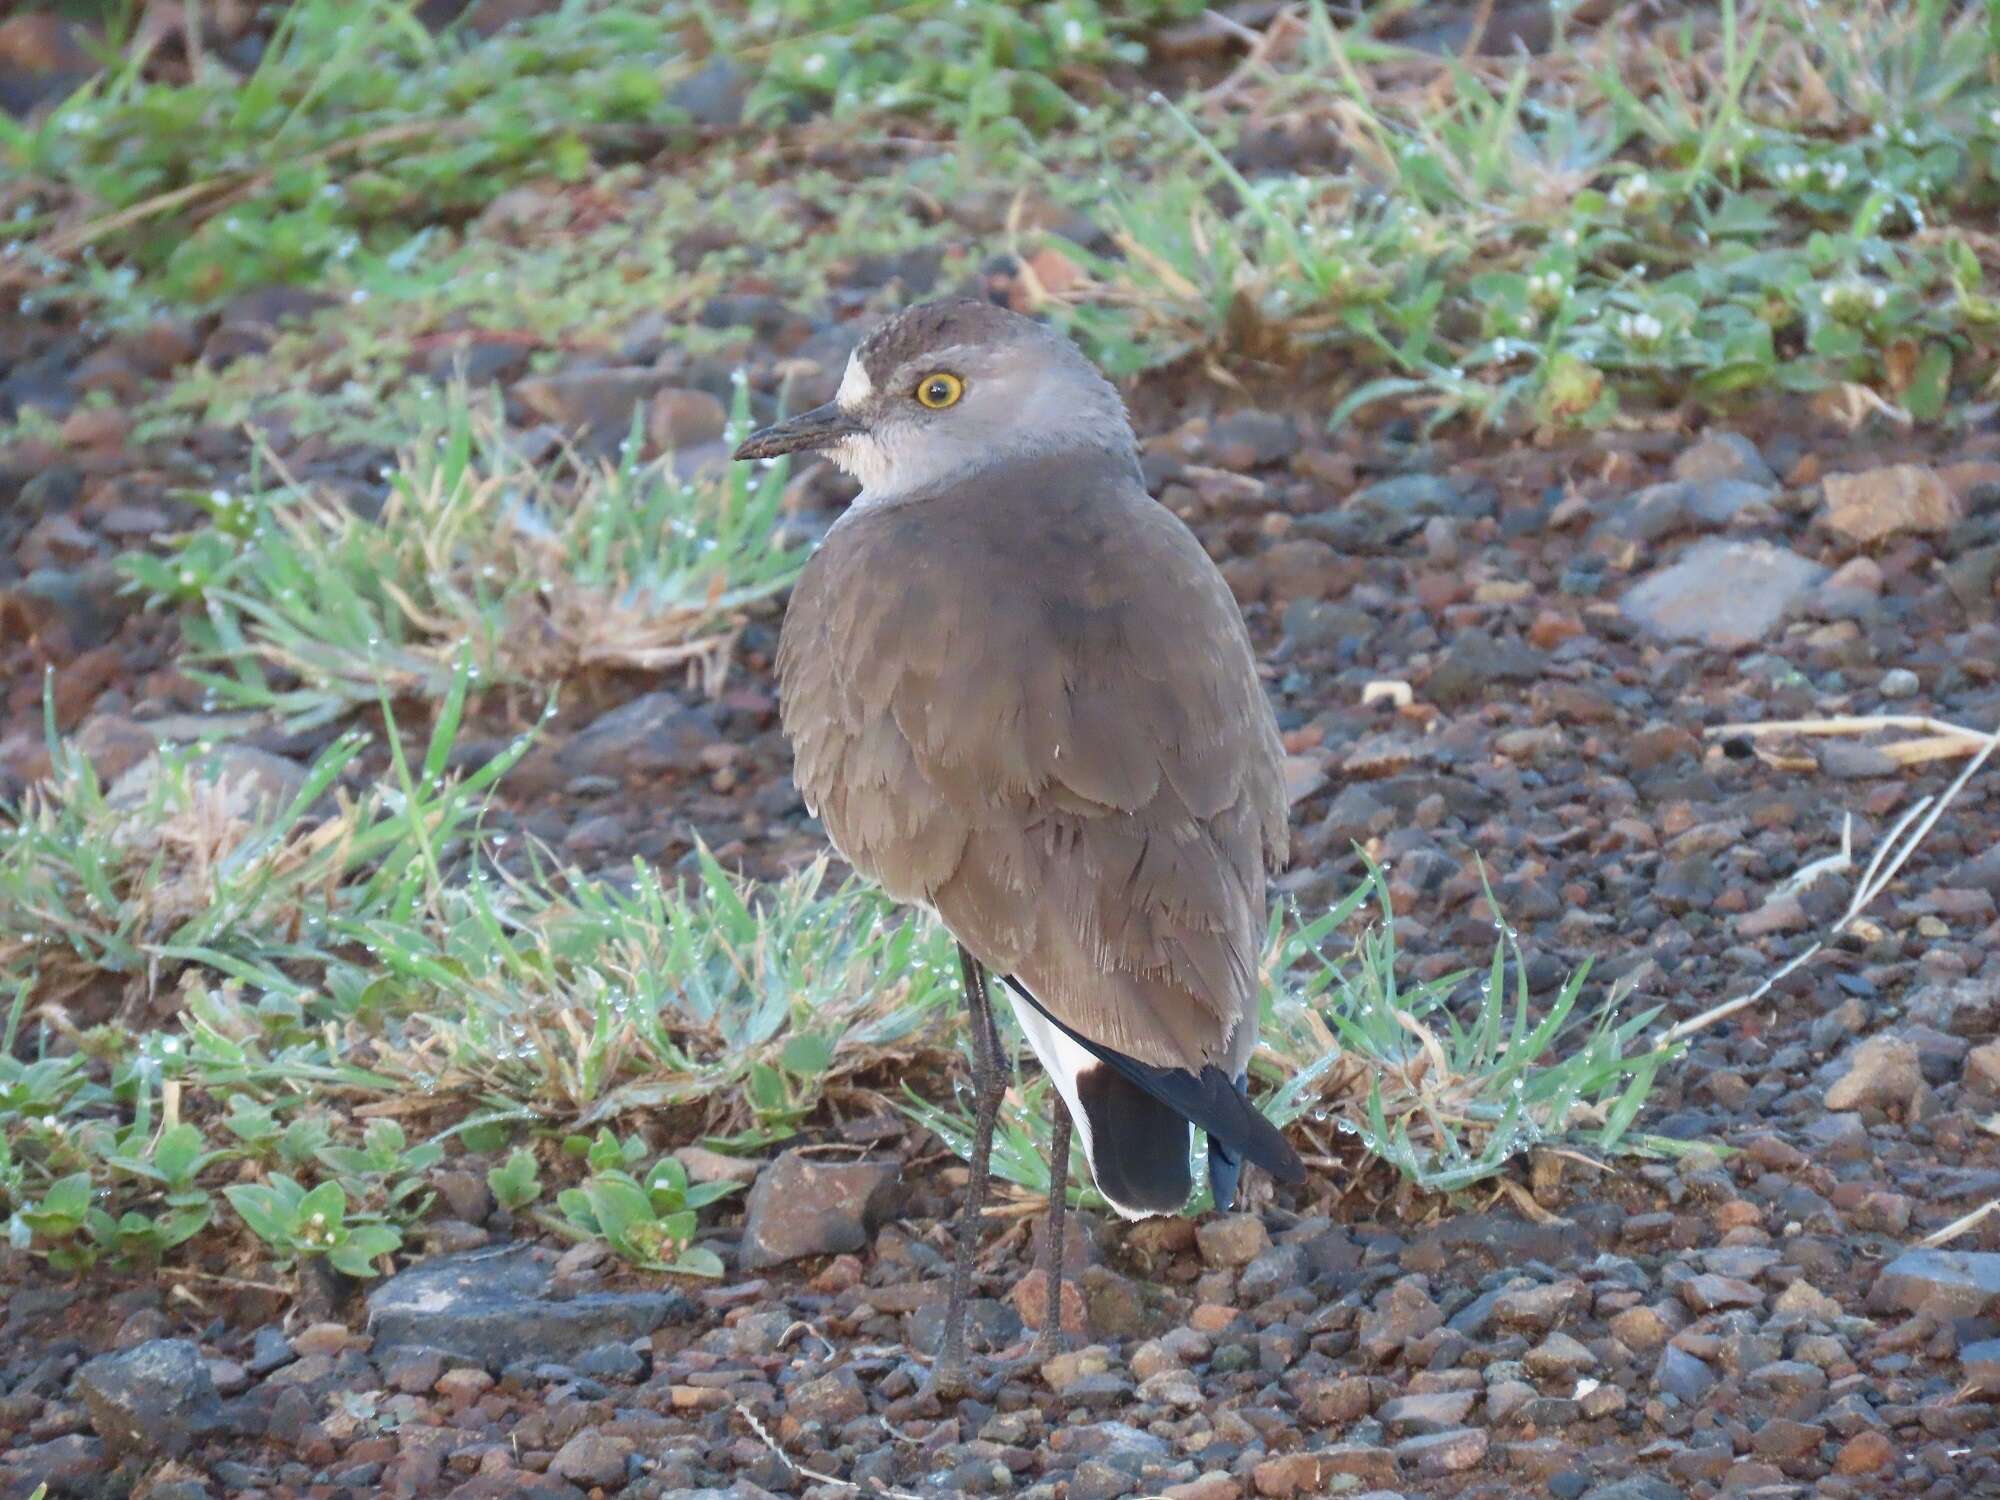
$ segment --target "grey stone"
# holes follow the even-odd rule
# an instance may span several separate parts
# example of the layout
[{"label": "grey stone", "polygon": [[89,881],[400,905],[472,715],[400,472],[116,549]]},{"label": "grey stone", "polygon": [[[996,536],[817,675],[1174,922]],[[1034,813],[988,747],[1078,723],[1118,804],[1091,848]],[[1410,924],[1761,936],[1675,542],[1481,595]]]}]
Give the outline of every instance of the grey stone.
[{"label": "grey stone", "polygon": [[1522,1361],[1529,1371],[1544,1378],[1567,1377],[1595,1367],[1598,1361],[1588,1348],[1571,1336],[1558,1330],[1550,1333],[1546,1339],[1523,1356]]},{"label": "grey stone", "polygon": [[1222,1215],[1202,1223],[1197,1230],[1197,1242],[1204,1262],[1211,1267],[1238,1268],[1248,1265],[1271,1246],[1270,1237],[1261,1219],[1252,1213]]},{"label": "grey stone", "polygon": [[1984,1313],[2000,1296],[2000,1253],[1918,1248],[1903,1252],[1880,1273],[1871,1292],[1871,1303],[1892,1310],[1929,1313],[1940,1318],[1974,1317]]},{"label": "grey stone", "polygon": [[668,692],[649,693],[599,716],[556,753],[557,767],[570,776],[601,775],[617,778],[696,773],[704,770],[703,753],[723,741],[712,714],[704,707],[690,707]]},{"label": "grey stone", "polygon": [[1459,1428],[1469,1418],[1478,1398],[1474,1390],[1415,1393],[1391,1399],[1378,1410],[1377,1417],[1388,1430],[1399,1435],[1433,1433]]},{"label": "grey stone", "polygon": [[1821,1115],[1805,1124],[1803,1133],[1815,1156],[1830,1161],[1850,1161],[1866,1159],[1872,1152],[1872,1147],[1865,1127],[1855,1113],[1846,1112]]},{"label": "grey stone", "polygon": [[874,1230],[890,1215],[900,1194],[901,1167],[892,1160],[827,1161],[794,1150],[785,1152],[762,1170],[748,1195],[740,1254],[741,1269],[755,1271],[805,1257],[855,1251],[865,1248]]},{"label": "grey stone", "polygon": [[1721,1309],[1741,1307],[1751,1308],[1762,1307],[1764,1296],[1756,1287],[1740,1279],[1713,1273],[1705,1273],[1690,1277],[1680,1284],[1679,1291],[1684,1302],[1697,1313],[1707,1313]]},{"label": "grey stone", "polygon": [[1550,1284],[1518,1283],[1500,1289],[1492,1307],[1492,1320],[1508,1327],[1545,1332],[1589,1306],[1590,1293],[1581,1281],[1567,1279]]},{"label": "grey stone", "polygon": [[90,1360],[77,1371],[73,1385],[86,1406],[93,1429],[113,1451],[178,1456],[186,1452],[197,1437],[212,1429],[221,1418],[221,1406],[207,1367],[193,1340],[162,1338]]},{"label": "grey stone", "polygon": [[245,1362],[245,1369],[253,1376],[263,1376],[292,1361],[297,1357],[290,1340],[274,1325],[258,1328],[253,1336],[251,1355]]},{"label": "grey stone", "polygon": [[552,1296],[556,1255],[540,1246],[516,1244],[433,1258],[388,1278],[368,1295],[368,1325],[379,1351],[406,1345],[426,1346],[495,1369],[518,1359],[565,1360],[610,1341],[634,1341],[666,1323],[691,1317],[694,1306],[679,1292],[593,1293],[559,1300]]},{"label": "grey stone", "polygon": [[33,570],[7,592],[31,606],[33,616],[58,620],[76,645],[86,650],[113,640],[126,619],[140,609],[140,595],[125,588],[126,577],[109,561],[79,570],[48,567]]},{"label": "grey stone", "polygon": [[609,1342],[585,1351],[571,1362],[572,1368],[579,1374],[600,1379],[626,1382],[638,1380],[645,1371],[645,1359],[627,1343]]},{"label": "grey stone", "polygon": [[[53,1495],[78,1495],[98,1492],[94,1487],[109,1464],[104,1441],[85,1433],[77,1432],[36,1444],[25,1444],[9,1451],[8,1461],[0,1466],[0,1478],[11,1479],[24,1475],[30,1483],[47,1483]],[[32,1496],[32,1488],[20,1492]]]},{"label": "grey stone", "polygon": [[1895,700],[1905,699],[1916,695],[1922,685],[1916,673],[1906,668],[1896,667],[1884,672],[1878,682],[1876,687],[1884,698]]},{"label": "grey stone", "polygon": [[1871,1107],[1879,1109],[1908,1108],[1924,1083],[1917,1046],[1899,1037],[1876,1035],[1851,1048],[1841,1065],[1841,1074],[1827,1090],[1824,1103],[1828,1110],[1838,1112]]},{"label": "grey stone", "polygon": [[1725,527],[1749,506],[1770,501],[1774,492],[1766,486],[1728,477],[1697,481],[1677,480],[1649,486],[1632,494],[1604,523],[1604,532],[1633,541],[1652,542],[1678,531]]},{"label": "grey stone", "polygon": [[1489,1445],[1488,1435],[1484,1430],[1463,1428],[1406,1439],[1397,1444],[1393,1451],[1402,1464],[1421,1475],[1432,1476],[1461,1472],[1477,1466],[1485,1456]]},{"label": "grey stone", "polygon": [[1068,1494],[1071,1500],[1117,1500],[1132,1493],[1137,1485],[1136,1477],[1097,1459],[1087,1459],[1076,1468],[1069,1481]]},{"label": "grey stone", "polygon": [[1965,1345],[1960,1349],[1959,1358],[1968,1379],[1977,1386],[1980,1392],[1987,1395],[2000,1395],[2000,1339],[1987,1339]]},{"label": "grey stone", "polygon": [[[448,1500],[585,1500],[585,1491],[557,1477],[515,1470],[479,1475],[450,1491]],[[730,1490],[700,1491],[677,1490],[661,1496],[661,1500],[686,1500],[713,1495],[718,1500],[746,1500],[733,1486]]]},{"label": "grey stone", "polygon": [[2000,900],[2000,843],[1996,843],[1993,847],[1964,861],[1952,871],[1947,883],[1954,887],[1983,890]]},{"label": "grey stone", "polygon": [[1627,591],[1620,606],[1625,616],[1648,633],[1669,641],[1689,640],[1720,649],[1760,642],[1782,621],[1788,611],[1824,576],[1825,569],[1796,553],[1761,542],[1716,539],[1699,543],[1672,565],[1649,574]]},{"label": "grey stone", "polygon": [[1308,1280],[1305,1247],[1296,1243],[1273,1247],[1257,1256],[1239,1275],[1238,1293],[1246,1303],[1255,1302],[1302,1285]]},{"label": "grey stone", "polygon": [[522,379],[512,386],[509,395],[539,421],[549,423],[576,438],[581,449],[592,457],[612,452],[632,431],[635,411],[649,403],[658,392],[677,383],[673,373],[648,367],[615,367],[603,369],[568,371]]},{"label": "grey stone", "polygon": [[1281,463],[1297,452],[1300,442],[1297,423],[1286,413],[1247,409],[1226,414],[1214,423],[1207,436],[1207,447],[1229,468],[1246,468]]},{"label": "grey stone", "polygon": [[1405,1277],[1395,1283],[1379,1297],[1375,1306],[1360,1318],[1358,1334],[1361,1352],[1378,1361],[1385,1361],[1409,1342],[1423,1337],[1443,1324],[1443,1314],[1419,1278]]},{"label": "grey stone", "polygon": [[1093,1457],[1108,1463],[1137,1472],[1145,1465],[1163,1462],[1171,1457],[1171,1449],[1165,1440],[1154,1434],[1119,1421],[1104,1421],[1092,1425],[1065,1428],[1066,1447],[1080,1457]]},{"label": "grey stone", "polygon": [[1650,1476],[1633,1476],[1599,1483],[1584,1493],[1580,1500],[1687,1500],[1687,1492],[1663,1480]]},{"label": "grey stone", "polygon": [[1910,1021],[1930,1026],[1944,1033],[1979,1041],[1989,1040],[2000,1027],[2000,974],[1984,971],[1968,979],[1928,983],[1909,998],[1907,1014]]},{"label": "grey stone", "polygon": [[1497,498],[1492,486],[1439,475],[1418,473],[1394,476],[1373,483],[1355,492],[1341,508],[1299,518],[1295,529],[1301,534],[1321,539],[1347,550],[1377,550],[1394,545],[1418,531],[1434,515],[1470,520],[1493,514]]},{"label": "grey stone", "polygon": [[1480,700],[1492,685],[1535,680],[1541,673],[1544,660],[1541,653],[1519,642],[1497,640],[1480,631],[1465,631],[1456,638],[1434,666],[1423,688],[1428,698],[1450,709]]},{"label": "grey stone", "polygon": [[[225,744],[195,761],[190,774],[196,782],[211,784],[226,793],[228,805],[242,814],[267,816],[285,809],[304,786],[307,772],[303,766],[285,757],[245,744]],[[154,754],[129,767],[107,790],[107,800],[114,808],[127,809],[144,806],[159,784],[164,762]]]},{"label": "grey stone", "polygon": [[1653,1388],[1661,1393],[1673,1395],[1685,1405],[1695,1406],[1716,1382],[1717,1377],[1713,1369],[1703,1360],[1668,1343],[1662,1350],[1653,1375]]},{"label": "grey stone", "polygon": [[1372,636],[1380,624],[1378,617],[1357,606],[1320,599],[1293,599],[1284,608],[1282,622],[1285,639],[1299,649],[1329,649],[1349,640],[1362,641]]},{"label": "grey stone", "polygon": [[831,1428],[867,1414],[868,1406],[866,1394],[857,1376],[849,1369],[840,1369],[795,1385],[786,1395],[786,1414],[797,1421],[818,1421]]},{"label": "grey stone", "polygon": [[610,1488],[623,1485],[626,1478],[626,1458],[636,1450],[631,1438],[606,1434],[594,1429],[585,1429],[574,1434],[552,1458],[548,1472],[557,1478],[585,1486]]},{"label": "grey stone", "polygon": [[1753,442],[1738,433],[1716,431],[1708,433],[1678,456],[1673,465],[1674,478],[1685,481],[1734,480],[1767,487],[1777,485],[1778,478]]}]

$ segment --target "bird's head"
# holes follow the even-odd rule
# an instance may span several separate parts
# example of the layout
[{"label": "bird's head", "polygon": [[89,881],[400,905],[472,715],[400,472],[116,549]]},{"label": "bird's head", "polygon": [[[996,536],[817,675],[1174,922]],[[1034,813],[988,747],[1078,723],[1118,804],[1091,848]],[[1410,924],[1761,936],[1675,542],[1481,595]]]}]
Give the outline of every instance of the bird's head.
[{"label": "bird's head", "polygon": [[1131,452],[1134,440],[1121,399],[1095,367],[1063,335],[1030,319],[984,302],[964,298],[920,304],[897,314],[870,333],[853,351],[835,399],[754,433],[735,450],[737,459],[767,459],[796,452],[821,452],[862,483],[864,502],[913,494],[1007,460],[1084,446]]}]

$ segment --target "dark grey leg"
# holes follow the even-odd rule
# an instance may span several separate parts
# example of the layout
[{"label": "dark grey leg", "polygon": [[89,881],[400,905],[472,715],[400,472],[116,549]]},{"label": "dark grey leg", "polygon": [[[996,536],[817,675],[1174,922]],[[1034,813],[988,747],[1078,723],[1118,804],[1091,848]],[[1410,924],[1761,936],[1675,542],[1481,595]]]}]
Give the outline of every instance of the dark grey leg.
[{"label": "dark grey leg", "polygon": [[932,1389],[940,1398],[953,1399],[969,1393],[965,1343],[965,1328],[973,1265],[989,1181],[991,1144],[1004,1087],[995,1044],[994,1022],[982,970],[962,944],[959,949],[962,979],[971,1015],[976,1111],[969,1184],[960,1217],[943,1336],[933,1373]]},{"label": "dark grey leg", "polygon": [[1052,1127],[1050,1167],[1051,1181],[1046,1236],[1047,1305],[1042,1326],[1031,1347],[1030,1358],[1038,1358],[1060,1352],[1065,1343],[1061,1323],[1067,1181],[1073,1124],[1066,1101],[1051,1083]]}]

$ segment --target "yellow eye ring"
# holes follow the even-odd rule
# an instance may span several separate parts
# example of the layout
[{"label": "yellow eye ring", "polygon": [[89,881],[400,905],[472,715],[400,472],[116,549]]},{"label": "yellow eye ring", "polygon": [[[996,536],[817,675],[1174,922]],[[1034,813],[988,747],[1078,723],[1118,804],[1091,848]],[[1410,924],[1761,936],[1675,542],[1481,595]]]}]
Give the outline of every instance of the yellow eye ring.
[{"label": "yellow eye ring", "polygon": [[963,394],[963,382],[955,375],[942,370],[926,376],[918,383],[914,393],[920,404],[929,409],[942,410],[956,404]]}]

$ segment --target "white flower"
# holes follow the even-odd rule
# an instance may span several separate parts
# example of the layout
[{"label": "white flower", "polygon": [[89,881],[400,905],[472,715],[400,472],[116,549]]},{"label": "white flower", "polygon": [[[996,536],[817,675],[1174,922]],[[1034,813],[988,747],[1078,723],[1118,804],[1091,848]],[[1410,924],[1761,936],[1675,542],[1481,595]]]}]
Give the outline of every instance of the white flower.
[{"label": "white flower", "polygon": [[817,76],[825,70],[826,64],[825,54],[816,52],[806,56],[801,65],[801,71],[808,76]]},{"label": "white flower", "polygon": [[1063,42],[1066,47],[1072,50],[1080,48],[1085,40],[1084,27],[1080,21],[1072,18],[1065,21],[1062,31]]},{"label": "white flower", "polygon": [[1621,314],[1614,324],[1617,330],[1628,342],[1636,344],[1653,344],[1663,337],[1665,330],[1663,322],[1651,313],[1641,312]]},{"label": "white flower", "polygon": [[310,1217],[309,1223],[315,1228],[324,1226],[326,1222],[325,1213],[316,1211]]}]

